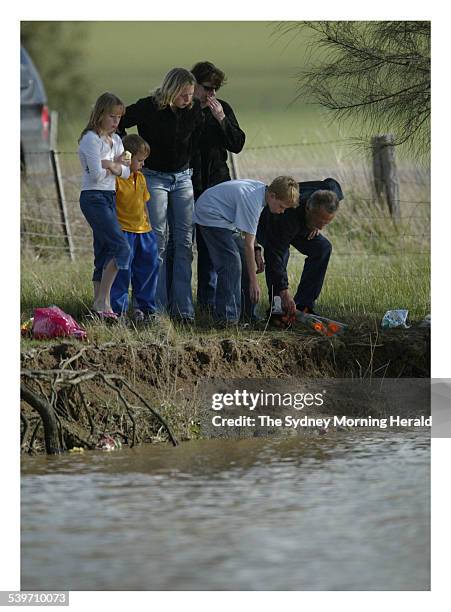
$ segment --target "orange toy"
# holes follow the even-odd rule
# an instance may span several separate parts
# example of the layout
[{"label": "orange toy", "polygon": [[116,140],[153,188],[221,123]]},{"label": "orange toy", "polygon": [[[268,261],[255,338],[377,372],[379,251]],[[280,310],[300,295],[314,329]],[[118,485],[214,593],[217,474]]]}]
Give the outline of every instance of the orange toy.
[{"label": "orange toy", "polygon": [[309,314],[300,311],[296,311],[295,320],[307,326],[317,332],[328,337],[331,337],[342,333],[347,330],[348,326],[342,323],[325,318],[317,315]]}]

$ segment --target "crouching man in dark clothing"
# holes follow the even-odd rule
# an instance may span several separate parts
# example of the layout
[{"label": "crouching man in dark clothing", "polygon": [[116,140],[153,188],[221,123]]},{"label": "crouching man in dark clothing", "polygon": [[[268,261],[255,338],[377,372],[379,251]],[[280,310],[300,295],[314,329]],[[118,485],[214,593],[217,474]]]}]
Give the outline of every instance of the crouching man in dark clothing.
[{"label": "crouching man in dark clothing", "polygon": [[[288,315],[293,315],[298,310],[309,313],[314,312],[315,304],[322,288],[333,245],[319,232],[335,218],[340,200],[344,199],[340,185],[336,180],[329,178],[322,181],[299,182],[300,195],[298,208],[287,210],[284,215],[272,215],[268,209],[264,209],[259,221],[256,241],[264,247],[265,270],[270,306],[273,302],[274,296],[280,296],[283,312]],[[290,245],[303,254],[307,256],[297,290],[293,298],[289,290],[287,269]]]}]

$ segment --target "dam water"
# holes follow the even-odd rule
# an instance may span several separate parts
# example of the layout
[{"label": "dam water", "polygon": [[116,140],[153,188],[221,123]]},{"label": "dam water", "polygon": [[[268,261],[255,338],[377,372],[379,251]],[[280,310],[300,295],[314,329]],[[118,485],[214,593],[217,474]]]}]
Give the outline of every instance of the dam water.
[{"label": "dam water", "polygon": [[22,457],[21,500],[21,590],[147,590],[430,590],[430,431],[353,431],[315,437],[263,438],[232,440],[211,440],[187,442],[176,448],[163,445],[150,445],[108,453],[94,451],[76,455]]}]

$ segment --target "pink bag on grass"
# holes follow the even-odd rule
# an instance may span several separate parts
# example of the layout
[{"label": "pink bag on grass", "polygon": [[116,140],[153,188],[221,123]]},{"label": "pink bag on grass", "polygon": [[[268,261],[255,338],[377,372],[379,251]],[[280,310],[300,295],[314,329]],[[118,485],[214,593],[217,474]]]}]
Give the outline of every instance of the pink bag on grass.
[{"label": "pink bag on grass", "polygon": [[33,338],[37,339],[61,337],[74,337],[80,339],[85,339],[87,335],[86,331],[82,329],[74,319],[55,305],[50,307],[38,308],[34,309],[34,316],[32,332]]}]

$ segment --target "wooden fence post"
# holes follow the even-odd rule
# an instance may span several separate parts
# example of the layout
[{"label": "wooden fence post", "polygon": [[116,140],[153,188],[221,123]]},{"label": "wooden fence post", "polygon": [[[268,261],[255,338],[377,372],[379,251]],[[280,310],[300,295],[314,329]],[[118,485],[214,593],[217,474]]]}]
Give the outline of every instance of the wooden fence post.
[{"label": "wooden fence post", "polygon": [[59,163],[58,153],[53,148],[50,152],[51,163],[55,181],[59,209],[66,245],[71,261],[75,260],[74,248],[67,211],[65,195],[61,171]]},{"label": "wooden fence post", "polygon": [[399,197],[399,185],[395,160],[395,153],[394,136],[391,134],[385,134],[376,136],[372,138],[372,148],[373,170],[374,188],[377,200],[381,204],[387,203],[391,215],[394,220],[400,219],[401,215]]},{"label": "wooden fence post", "polygon": [[53,109],[50,113],[50,139],[49,137],[50,145],[50,150],[57,150],[58,130],[58,112]]}]

